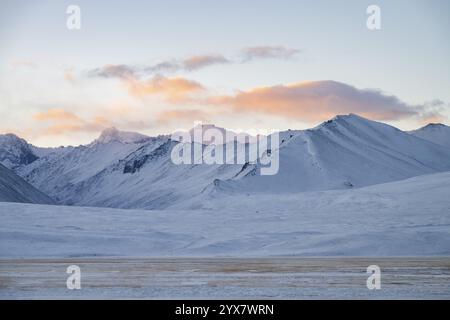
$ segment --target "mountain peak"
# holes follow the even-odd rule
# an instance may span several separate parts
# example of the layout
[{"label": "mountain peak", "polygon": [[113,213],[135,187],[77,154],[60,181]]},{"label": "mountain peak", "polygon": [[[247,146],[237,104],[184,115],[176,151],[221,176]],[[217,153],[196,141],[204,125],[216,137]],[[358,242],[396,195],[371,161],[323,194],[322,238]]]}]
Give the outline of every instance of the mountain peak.
[{"label": "mountain peak", "polygon": [[18,136],[12,133],[8,133],[4,134],[0,134],[0,142],[7,142],[5,141],[14,142],[12,141],[22,142],[26,143],[26,141]]},{"label": "mountain peak", "polygon": [[330,125],[341,124],[344,122],[350,122],[357,123],[355,122],[364,123],[370,123],[374,121],[365,118],[353,113],[348,113],[350,114],[337,115],[313,128],[311,129],[317,129],[330,126]]},{"label": "mountain peak", "polygon": [[34,154],[32,147],[27,141],[23,139],[12,133],[6,134],[0,134],[0,162],[9,169],[13,169],[19,166],[28,164],[36,160],[38,156]]},{"label": "mountain peak", "polygon": [[121,131],[114,127],[110,127],[103,130],[98,138],[93,142],[98,143],[108,143],[112,142],[129,143],[137,143],[148,139],[150,137],[135,132]]},{"label": "mountain peak", "polygon": [[105,135],[118,133],[119,131],[116,127],[112,126],[113,127],[104,128],[106,129],[102,130],[101,135]]},{"label": "mountain peak", "polygon": [[435,128],[444,128],[449,127],[441,123],[430,123],[428,124],[421,128],[421,129],[430,128],[430,129]]},{"label": "mountain peak", "polygon": [[440,123],[428,123],[428,124],[424,126],[414,130],[408,132],[414,134],[422,132],[431,131],[442,131],[440,130],[446,131],[450,131],[450,127],[444,124]]},{"label": "mountain peak", "polygon": [[446,125],[439,123],[430,123],[416,130],[410,131],[409,133],[420,138],[427,140],[432,142],[446,147],[450,147],[450,127]]},{"label": "mountain peak", "polygon": [[331,120],[337,120],[341,119],[346,120],[357,120],[368,121],[372,121],[368,119],[353,113],[348,113],[350,114],[337,115]]}]

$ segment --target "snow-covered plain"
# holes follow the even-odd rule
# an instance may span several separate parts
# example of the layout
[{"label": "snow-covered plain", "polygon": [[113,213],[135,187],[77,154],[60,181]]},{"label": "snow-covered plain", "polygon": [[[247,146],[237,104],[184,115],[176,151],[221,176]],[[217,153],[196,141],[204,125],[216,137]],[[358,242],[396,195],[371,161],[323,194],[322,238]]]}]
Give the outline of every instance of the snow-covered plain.
[{"label": "snow-covered plain", "polygon": [[330,256],[450,256],[450,172],[420,176],[405,180],[356,189],[280,194],[239,195],[213,192],[196,210],[179,209],[163,210],[129,210],[104,208],[57,206],[9,203],[0,203],[0,258],[23,258],[115,256],[123,257],[180,256],[275,256],[279,255]]}]

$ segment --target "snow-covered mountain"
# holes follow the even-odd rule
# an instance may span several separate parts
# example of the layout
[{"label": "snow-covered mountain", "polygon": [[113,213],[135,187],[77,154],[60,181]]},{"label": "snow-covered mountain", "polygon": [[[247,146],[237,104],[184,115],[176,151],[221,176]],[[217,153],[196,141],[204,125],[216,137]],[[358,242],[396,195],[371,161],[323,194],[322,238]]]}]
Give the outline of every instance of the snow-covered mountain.
[{"label": "snow-covered mountain", "polygon": [[206,186],[211,185],[215,179],[229,179],[239,172],[241,165],[177,165],[173,164],[170,157],[172,148],[179,143],[171,140],[168,136],[148,137],[135,133],[118,131],[115,127],[102,132],[99,138],[87,145],[76,147],[66,148],[62,151],[50,153],[41,157],[30,164],[17,168],[16,172],[32,184],[50,195],[61,204],[117,207],[122,208],[164,208],[176,202],[188,199],[194,195],[200,194]]},{"label": "snow-covered mountain", "polygon": [[179,143],[166,137],[153,139],[135,150],[122,159],[112,163],[96,174],[70,185],[66,185],[65,189],[56,190],[58,199],[63,203],[90,206],[101,206],[121,208],[144,208],[148,209],[165,208],[176,203],[188,200],[194,195],[202,194],[208,185],[212,185],[215,179],[229,179],[238,173],[241,168],[241,165],[175,165],[171,160],[171,152],[173,147]]},{"label": "snow-covered mountain", "polygon": [[150,137],[134,132],[120,131],[114,127],[104,129],[101,134],[96,140],[94,140],[93,144],[105,144],[113,142],[116,142],[124,144],[130,144],[141,143],[146,141],[150,139]]},{"label": "snow-covered mountain", "polygon": [[20,202],[24,203],[47,204],[53,204],[55,202],[46,195],[35,188],[12,171],[4,166],[0,164],[0,202]]},{"label": "snow-covered mountain", "polygon": [[10,169],[15,170],[25,166],[33,162],[39,158],[52,154],[60,154],[68,151],[75,147],[63,147],[63,146],[54,148],[50,147],[38,147],[28,143],[27,141],[13,134],[9,133],[7,134],[0,134],[0,163]]},{"label": "snow-covered mountain", "polygon": [[[105,130],[94,142],[84,146],[65,148],[56,152],[49,152],[30,163],[19,166],[14,170],[26,180],[62,204],[127,208],[161,209],[170,207],[197,208],[210,199],[224,193],[286,193],[355,188],[409,178],[420,175],[450,170],[450,149],[425,140],[385,124],[365,119],[356,115],[338,116],[310,130],[280,132],[280,145],[278,149],[280,168],[278,174],[271,176],[259,176],[260,165],[251,163],[226,165],[187,164],[175,165],[171,160],[172,149],[180,142],[172,140],[169,136],[149,137],[134,133],[122,132],[113,128]],[[209,146],[201,145],[203,149]]]},{"label": "snow-covered mountain", "polygon": [[33,150],[33,146],[29,144],[24,140],[13,134],[2,134],[0,137],[0,163],[1,163],[8,168],[12,169],[29,164],[38,159],[38,157]]},{"label": "snow-covered mountain", "polygon": [[[212,144],[217,145],[229,143],[233,141],[237,141],[240,143],[252,143],[257,141],[257,137],[248,133],[244,132],[236,132],[220,127],[216,126],[213,124],[197,124],[191,129],[187,131],[178,131],[174,132],[171,136],[173,140],[177,141],[181,141],[180,137],[186,136],[190,137],[190,141],[201,143],[208,145]],[[214,137],[208,136],[208,132],[210,134],[215,133],[220,133],[222,139],[219,141],[214,141]]]},{"label": "snow-covered mountain", "polygon": [[439,123],[435,124],[431,123],[416,130],[410,132],[411,134],[421,138],[435,143],[446,147],[450,148],[450,127]]},{"label": "snow-covered mountain", "polygon": [[74,204],[68,200],[75,197],[80,184],[99,173],[112,164],[117,163],[131,153],[147,143],[150,143],[159,138],[152,138],[135,133],[125,132],[121,132],[114,128],[110,128],[103,131],[98,139],[87,145],[66,148],[57,152],[50,152],[28,165],[22,166],[16,169],[16,172],[32,184],[50,195],[56,200],[65,204]]},{"label": "snow-covered mountain", "polygon": [[352,114],[344,116],[338,116],[310,130],[283,132],[280,138],[283,142],[279,149],[280,168],[278,174],[271,176],[264,176],[258,175],[258,165],[250,166],[239,175],[231,180],[219,182],[217,189],[241,192],[247,192],[251,191],[280,193],[304,191],[338,189],[359,187],[403,179],[420,175],[450,170],[450,150],[446,148],[416,137],[391,126],[370,120]]}]

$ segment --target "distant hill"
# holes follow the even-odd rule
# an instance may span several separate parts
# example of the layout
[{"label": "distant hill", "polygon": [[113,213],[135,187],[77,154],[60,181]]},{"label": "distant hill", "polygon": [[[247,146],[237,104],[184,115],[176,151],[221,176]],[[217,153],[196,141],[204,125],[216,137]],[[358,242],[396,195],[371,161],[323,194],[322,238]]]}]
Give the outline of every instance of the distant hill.
[{"label": "distant hill", "polygon": [[419,129],[410,132],[411,134],[421,138],[443,146],[450,148],[450,127],[443,124],[438,123],[438,124],[431,123]]}]

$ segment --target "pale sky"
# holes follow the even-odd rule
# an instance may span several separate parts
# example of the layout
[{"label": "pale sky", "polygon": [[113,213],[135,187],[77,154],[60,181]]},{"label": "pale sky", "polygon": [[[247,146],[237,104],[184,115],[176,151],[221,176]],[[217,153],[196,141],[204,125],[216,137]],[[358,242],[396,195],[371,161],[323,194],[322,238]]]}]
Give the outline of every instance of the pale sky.
[{"label": "pale sky", "polygon": [[[450,123],[450,2],[445,0],[347,1],[244,1],[240,0],[208,1],[175,0],[167,1],[45,1],[1,0],[0,8],[0,133],[12,132],[39,146],[77,145],[90,142],[106,127],[115,126],[120,129],[153,135],[191,127],[197,119],[235,130],[309,128],[337,114],[355,113],[409,130],[431,122]],[[381,30],[368,30],[366,8],[373,3],[381,8]],[[66,25],[68,5],[78,5],[81,10],[81,30],[69,30]]]}]

